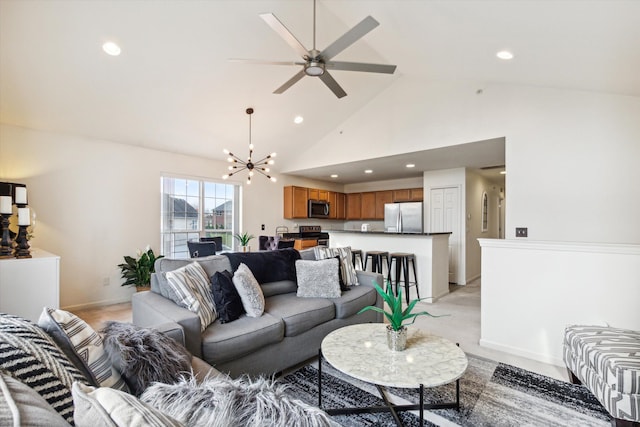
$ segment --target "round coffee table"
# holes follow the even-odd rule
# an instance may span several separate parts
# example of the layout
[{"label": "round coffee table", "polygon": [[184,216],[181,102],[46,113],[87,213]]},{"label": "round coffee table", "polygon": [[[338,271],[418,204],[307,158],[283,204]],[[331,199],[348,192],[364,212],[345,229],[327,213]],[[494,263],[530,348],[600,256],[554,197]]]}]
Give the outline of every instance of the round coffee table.
[{"label": "round coffee table", "polygon": [[[376,385],[386,406],[379,407],[324,409],[331,415],[391,411],[398,425],[402,425],[396,411],[420,410],[420,425],[423,425],[423,409],[459,408],[459,379],[467,369],[468,363],[467,357],[457,345],[446,339],[425,333],[415,328],[410,328],[405,351],[395,352],[388,349],[386,339],[386,325],[378,323],[353,325],[337,329],[326,336],[321,344],[319,370],[319,403],[321,407],[321,375],[322,357],[336,369],[352,377]],[[421,402],[417,405],[393,405],[387,398],[381,387],[418,388]],[[424,388],[447,384],[456,381],[456,401],[432,404],[424,404]]]}]

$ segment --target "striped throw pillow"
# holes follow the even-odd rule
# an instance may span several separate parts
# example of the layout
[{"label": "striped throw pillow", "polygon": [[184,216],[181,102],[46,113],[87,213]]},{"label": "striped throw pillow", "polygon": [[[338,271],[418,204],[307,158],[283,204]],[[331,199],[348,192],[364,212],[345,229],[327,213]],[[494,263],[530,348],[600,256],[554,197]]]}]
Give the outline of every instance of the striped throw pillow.
[{"label": "striped throw pillow", "polygon": [[340,257],[340,265],[342,277],[347,286],[352,286],[359,285],[355,268],[352,261],[352,255],[350,246],[344,247],[329,248],[322,246],[315,246],[314,249],[316,260],[321,260],[331,258],[338,256]]},{"label": "striped throw pillow", "polygon": [[90,379],[93,385],[109,387],[128,392],[129,388],[119,372],[113,366],[108,354],[105,350],[101,336],[85,322],[73,314],[63,310],[49,308],[45,307],[37,324],[48,333],[76,366],[82,372]]},{"label": "striped throw pillow", "polygon": [[175,303],[198,315],[200,319],[201,333],[212,323],[216,320],[217,316],[207,274],[198,262],[194,262],[183,267],[166,273],[166,277],[169,285],[175,293]]},{"label": "striped throw pillow", "polygon": [[58,347],[49,335],[33,323],[20,317],[7,314],[0,314],[0,369],[38,392],[67,422],[73,424],[74,407],[71,392],[72,385],[75,381],[87,382],[87,380]]}]

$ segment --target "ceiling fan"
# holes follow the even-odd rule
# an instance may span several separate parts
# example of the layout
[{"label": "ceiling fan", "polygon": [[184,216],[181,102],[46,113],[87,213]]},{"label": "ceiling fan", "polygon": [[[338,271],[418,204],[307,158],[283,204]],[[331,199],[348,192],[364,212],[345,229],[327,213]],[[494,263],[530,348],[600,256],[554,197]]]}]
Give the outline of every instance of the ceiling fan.
[{"label": "ceiling fan", "polygon": [[378,26],[379,22],[372,17],[368,16],[322,51],[316,50],[316,1],[314,0],[313,25],[313,46],[312,50],[307,50],[273,13],[267,13],[258,15],[295,50],[302,58],[304,62],[248,60],[239,59],[234,61],[278,65],[300,65],[304,67],[290,79],[272,93],[281,94],[305,76],[318,77],[340,99],[347,94],[331,75],[328,70],[355,71],[393,74],[397,65],[377,64],[337,61],[331,59]]}]

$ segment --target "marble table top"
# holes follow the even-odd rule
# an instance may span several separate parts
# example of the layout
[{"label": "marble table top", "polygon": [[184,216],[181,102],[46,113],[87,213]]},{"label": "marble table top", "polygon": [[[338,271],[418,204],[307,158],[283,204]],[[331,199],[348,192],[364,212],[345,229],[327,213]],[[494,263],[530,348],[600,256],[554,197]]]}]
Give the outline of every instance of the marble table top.
[{"label": "marble table top", "polygon": [[389,387],[418,388],[421,383],[425,387],[433,387],[449,383],[461,377],[467,368],[468,362],[466,355],[457,345],[443,338],[426,333],[415,327],[409,326],[406,350],[399,352],[388,350],[386,338],[386,325],[381,323],[372,323],[347,326],[336,330],[327,335],[322,342],[321,347],[323,356],[333,367],[350,376],[371,383]]}]

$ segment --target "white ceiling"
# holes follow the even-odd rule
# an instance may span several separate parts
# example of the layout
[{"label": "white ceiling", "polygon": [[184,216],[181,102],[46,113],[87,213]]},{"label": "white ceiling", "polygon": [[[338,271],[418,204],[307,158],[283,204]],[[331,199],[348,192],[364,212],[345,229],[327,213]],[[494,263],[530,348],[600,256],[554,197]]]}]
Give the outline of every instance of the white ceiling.
[{"label": "white ceiling", "polygon": [[[71,134],[223,160],[222,147],[241,154],[246,151],[248,136],[247,106],[255,107],[252,130],[257,154],[279,151],[275,171],[295,171],[287,156],[298,141],[311,135],[320,140],[403,75],[417,74],[424,79],[499,82],[594,91],[640,96],[640,1],[507,1],[317,0],[317,47],[322,49],[370,14],[381,24],[334,59],[338,60],[397,64],[396,75],[335,71],[331,73],[349,95],[339,100],[318,80],[307,76],[280,96],[271,93],[298,71],[297,67],[232,63],[230,57],[290,61],[299,59],[291,48],[257,16],[272,11],[307,48],[312,46],[313,1],[309,0],[111,1],[89,0],[0,0],[0,121],[4,123]],[[100,48],[107,39],[120,43],[123,53],[118,57],[108,57]],[[438,155],[464,163],[465,152],[421,153],[425,156]],[[508,63],[495,58],[496,51],[509,48],[517,57]],[[366,163],[341,165],[346,183],[349,169],[366,169]],[[398,167],[390,177],[412,176]],[[304,115],[303,125],[292,124],[294,115]],[[500,158],[487,158],[485,166],[500,164]],[[305,175],[318,178],[323,170],[310,170]]]}]

